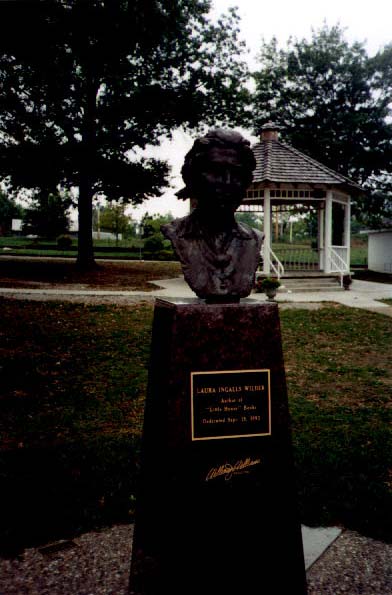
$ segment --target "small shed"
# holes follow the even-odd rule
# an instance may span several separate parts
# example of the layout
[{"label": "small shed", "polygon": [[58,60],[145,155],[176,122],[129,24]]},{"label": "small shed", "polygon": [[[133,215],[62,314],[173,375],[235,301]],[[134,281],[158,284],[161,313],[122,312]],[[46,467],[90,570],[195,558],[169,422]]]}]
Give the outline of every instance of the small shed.
[{"label": "small shed", "polygon": [[384,273],[392,273],[392,227],[385,229],[368,231],[368,269],[374,271]]},{"label": "small shed", "polygon": [[[287,269],[272,249],[272,211],[306,212],[312,210],[317,212],[318,227],[317,238],[317,270],[328,274],[335,273],[341,276],[350,271],[350,197],[364,192],[356,183],[297,150],[279,139],[279,127],[270,122],[262,127],[260,141],[252,147],[256,160],[256,167],[251,184],[241,206],[241,211],[263,211],[264,241],[262,253],[262,269],[264,274],[272,274],[281,277]],[[292,263],[292,269],[299,270],[301,263],[293,252],[288,262]]]}]

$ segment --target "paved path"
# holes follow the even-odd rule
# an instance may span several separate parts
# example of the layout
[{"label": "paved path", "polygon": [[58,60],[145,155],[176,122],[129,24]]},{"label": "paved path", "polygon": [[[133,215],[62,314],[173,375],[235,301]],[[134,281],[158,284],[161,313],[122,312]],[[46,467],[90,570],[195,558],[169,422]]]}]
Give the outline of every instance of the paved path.
[{"label": "paved path", "polygon": [[[33,289],[21,288],[0,288],[0,295],[22,299],[66,299],[74,301],[85,301],[89,298],[106,302],[115,302],[126,303],[141,299],[151,300],[155,298],[185,298],[196,297],[192,291],[181,277],[173,279],[166,279],[153,282],[158,288],[150,292],[136,291],[89,289],[83,288],[37,288]],[[326,302],[335,302],[346,306],[366,309],[387,315],[392,317],[392,307],[380,301],[382,299],[392,299],[392,285],[386,284],[354,280],[350,290],[346,291],[342,290],[319,292],[301,292],[289,293],[281,291],[277,296],[277,302],[287,307],[311,307],[310,304]],[[251,298],[257,301],[266,301],[266,295],[262,293],[252,293]]]},{"label": "paved path", "polygon": [[[380,301],[382,299],[392,299],[392,285],[355,280],[348,291],[343,290],[319,292],[295,292],[297,293],[278,292],[276,300],[279,303],[304,304],[328,302],[335,302],[347,306],[374,310],[392,316],[392,306],[386,304]],[[155,282],[163,288],[149,294],[158,297],[195,297],[195,295],[185,283],[181,277],[174,279],[162,280]],[[267,297],[264,293],[252,293],[251,298],[258,301],[266,301]]]}]

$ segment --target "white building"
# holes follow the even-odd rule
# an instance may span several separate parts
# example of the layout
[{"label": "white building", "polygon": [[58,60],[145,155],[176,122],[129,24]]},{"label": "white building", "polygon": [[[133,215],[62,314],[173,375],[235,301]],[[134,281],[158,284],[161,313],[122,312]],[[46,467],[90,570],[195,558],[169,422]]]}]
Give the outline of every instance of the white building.
[{"label": "white building", "polygon": [[13,232],[21,232],[22,230],[23,223],[22,219],[12,219],[12,228],[11,228]]},{"label": "white building", "polygon": [[368,269],[374,271],[384,273],[392,273],[392,227],[391,229],[387,229],[371,231],[368,232]]}]

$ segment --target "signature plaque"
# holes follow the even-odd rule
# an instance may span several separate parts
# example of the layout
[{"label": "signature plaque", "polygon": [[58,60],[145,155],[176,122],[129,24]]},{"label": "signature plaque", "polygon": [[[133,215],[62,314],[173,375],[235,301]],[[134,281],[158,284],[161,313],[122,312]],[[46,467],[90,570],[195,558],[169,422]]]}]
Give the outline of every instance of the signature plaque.
[{"label": "signature plaque", "polygon": [[201,372],[191,372],[191,413],[192,441],[203,440],[233,438],[239,438],[271,435],[270,378],[270,369],[259,369],[255,370],[244,370]]}]

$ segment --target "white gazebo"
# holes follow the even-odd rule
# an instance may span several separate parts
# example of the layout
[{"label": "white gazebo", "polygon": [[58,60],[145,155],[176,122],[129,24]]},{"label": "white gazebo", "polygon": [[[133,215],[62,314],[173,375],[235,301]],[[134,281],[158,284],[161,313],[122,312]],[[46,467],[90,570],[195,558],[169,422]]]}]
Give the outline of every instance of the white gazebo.
[{"label": "white gazebo", "polygon": [[[279,278],[291,270],[301,271],[310,270],[342,277],[350,271],[350,197],[364,192],[357,184],[283,142],[279,140],[278,126],[268,122],[262,128],[260,141],[252,147],[257,162],[252,181],[239,211],[263,211],[264,239],[261,270],[265,275],[274,274]],[[284,260],[272,251],[272,216],[274,212],[277,223],[279,212],[302,213],[310,210],[316,211],[318,223],[317,244],[312,262],[303,262],[300,254],[295,255],[295,249]]]}]

